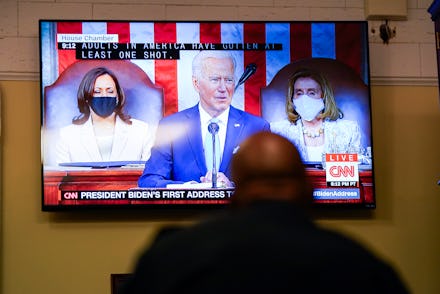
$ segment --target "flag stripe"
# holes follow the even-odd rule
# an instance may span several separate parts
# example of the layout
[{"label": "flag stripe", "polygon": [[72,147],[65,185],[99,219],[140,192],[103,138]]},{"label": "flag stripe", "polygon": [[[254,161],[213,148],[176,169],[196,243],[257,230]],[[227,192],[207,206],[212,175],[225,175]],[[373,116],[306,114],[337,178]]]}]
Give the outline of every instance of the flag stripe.
[{"label": "flag stripe", "polygon": [[312,53],[311,44],[311,23],[292,23],[291,25],[290,50],[291,62],[293,62],[302,59],[311,57],[311,51]]},{"label": "flag stripe", "polygon": [[352,24],[346,23],[340,23],[336,25],[336,33],[335,37],[336,49],[336,59],[349,65],[357,74],[361,75],[362,51],[361,34],[361,30],[360,26]]},{"label": "flag stripe", "polygon": [[[75,50],[58,50],[58,70],[60,75],[70,64],[76,61],[76,55]],[[82,34],[82,22],[57,22],[57,33],[62,34]],[[57,45],[56,40],[55,41],[55,45]]]},{"label": "flag stripe", "polygon": [[317,58],[329,58],[334,59],[336,58],[335,45],[335,28],[334,24],[330,23],[312,23],[311,27],[311,31],[312,37],[311,36],[312,44],[311,43],[312,51],[312,57]]},{"label": "flag stripe", "polygon": [[108,22],[107,25],[107,33],[110,34],[118,34],[118,37],[119,43],[129,43],[130,41],[130,27],[129,23],[125,22]]},{"label": "flag stripe", "polygon": [[220,27],[221,29],[220,23],[201,23],[200,26],[200,42],[203,43],[220,43],[221,41],[221,32]]},{"label": "flag stripe", "polygon": [[[131,42],[136,43],[143,44],[141,43],[146,43],[150,44],[154,42],[154,24],[151,22],[146,23],[142,22],[131,22],[130,25],[130,38]],[[154,82],[155,79],[154,60],[148,60],[139,59],[135,60],[130,60],[136,64],[143,69],[146,73],[150,80]]]},{"label": "flag stripe", "polygon": [[[177,75],[177,60],[155,60],[155,70],[156,84],[164,89],[164,116],[177,112],[178,111],[177,90],[178,92],[177,85],[178,78]],[[154,29],[155,43],[169,43],[176,42],[176,23],[156,23]]]},{"label": "flag stripe", "polygon": [[[305,58],[320,57],[336,59],[348,64],[368,83],[368,48],[364,48],[366,30],[362,23],[338,22],[333,23],[319,22],[285,22],[279,23],[249,22],[202,22],[156,22],[72,22],[57,22],[56,27],[57,34],[70,34],[118,34],[120,43],[184,43],[188,44],[209,43],[237,44],[250,43],[264,43],[268,44],[277,43],[282,45],[282,51],[230,50],[236,61],[236,71],[237,81],[249,63],[257,63],[257,72],[235,91],[232,103],[235,107],[260,115],[260,89],[266,86],[281,69],[288,64]],[[200,100],[192,84],[191,72],[192,60],[201,48],[188,48],[180,51],[180,60],[131,60],[142,68],[153,82],[164,90],[164,116],[194,106]],[[56,50],[57,54],[54,58],[58,58],[57,63],[59,74],[76,60],[74,50]]]},{"label": "flag stripe", "polygon": [[291,58],[290,43],[290,25],[287,23],[277,23],[273,24],[266,24],[266,43],[270,44],[281,43],[282,45],[282,50],[278,51],[266,51],[266,80],[268,85],[271,82],[273,78],[281,68],[290,63]]},{"label": "flag stripe", "polygon": [[[266,85],[266,63],[265,65],[266,56],[264,51],[256,51],[250,50],[244,52],[244,62],[245,66],[251,63],[255,63],[258,69],[252,77],[244,84],[245,92],[245,111],[257,115],[261,115],[260,104],[260,88],[264,85]],[[245,43],[265,43],[265,23],[246,23],[244,26],[244,39]]]},{"label": "flag stripe", "polygon": [[82,25],[82,33],[85,34],[106,34],[107,32],[107,28],[108,24],[105,22],[83,22]]},{"label": "flag stripe", "polygon": [[[221,23],[221,42],[225,44],[241,44],[244,42],[243,23]],[[230,51],[236,62],[235,75],[236,81],[237,83],[239,78],[243,72],[244,67],[243,52],[238,50]],[[234,95],[232,101],[232,105],[237,108],[243,110],[244,108],[244,86],[242,85],[235,90]]]},{"label": "flag stripe", "polygon": [[[180,60],[177,61],[178,87],[177,95],[176,99],[178,99],[178,109],[180,110],[195,106],[199,100],[198,94],[195,90],[192,83],[192,60],[198,51],[194,50],[182,50],[180,53]],[[200,27],[198,23],[177,23],[176,27],[177,33],[176,31],[177,42],[191,44],[196,44],[200,42]]]}]

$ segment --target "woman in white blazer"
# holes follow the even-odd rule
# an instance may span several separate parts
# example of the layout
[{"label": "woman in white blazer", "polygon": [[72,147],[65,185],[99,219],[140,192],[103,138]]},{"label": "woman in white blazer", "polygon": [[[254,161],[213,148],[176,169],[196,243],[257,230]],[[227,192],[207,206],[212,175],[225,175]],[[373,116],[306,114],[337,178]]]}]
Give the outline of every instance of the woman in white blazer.
[{"label": "woman in white blazer", "polygon": [[149,124],[132,118],[123,112],[125,101],[124,93],[114,73],[105,67],[97,67],[86,73],[80,84],[77,95],[78,107],[81,114],[72,120],[72,124],[60,129],[60,138],[57,143],[56,150],[56,157],[57,163],[116,161],[146,161],[150,156],[150,152],[154,139],[155,132]]},{"label": "woman in white blazer", "polygon": [[343,112],[337,107],[332,88],[327,79],[319,73],[312,70],[303,68],[293,74],[288,83],[288,93],[286,99],[286,105],[287,119],[285,120],[271,123],[271,131],[286,137],[298,148],[304,161],[309,162],[321,162],[323,153],[359,153],[361,141],[360,129],[357,122],[343,119]]}]

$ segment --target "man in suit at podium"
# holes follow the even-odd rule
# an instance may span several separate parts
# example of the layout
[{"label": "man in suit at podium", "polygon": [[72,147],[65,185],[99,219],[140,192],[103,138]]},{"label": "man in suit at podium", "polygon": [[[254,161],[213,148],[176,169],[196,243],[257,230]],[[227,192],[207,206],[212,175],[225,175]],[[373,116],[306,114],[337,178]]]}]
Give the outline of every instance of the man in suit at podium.
[{"label": "man in suit at podium", "polygon": [[[198,104],[188,109],[176,113],[161,120],[156,133],[156,141],[151,151],[151,157],[146,163],[144,171],[138,182],[139,187],[166,187],[171,184],[209,183],[213,181],[217,181],[219,187],[232,187],[233,185],[229,179],[230,175],[229,169],[232,156],[238,149],[241,142],[249,136],[257,132],[271,129],[268,122],[261,118],[235,108],[231,104],[236,85],[235,70],[236,63],[232,55],[226,51],[202,51],[193,59],[192,72],[193,86],[198,93],[200,99]],[[213,150],[212,146],[206,147],[213,141],[217,144],[214,154],[208,154]],[[213,140],[213,136],[218,139]]]}]

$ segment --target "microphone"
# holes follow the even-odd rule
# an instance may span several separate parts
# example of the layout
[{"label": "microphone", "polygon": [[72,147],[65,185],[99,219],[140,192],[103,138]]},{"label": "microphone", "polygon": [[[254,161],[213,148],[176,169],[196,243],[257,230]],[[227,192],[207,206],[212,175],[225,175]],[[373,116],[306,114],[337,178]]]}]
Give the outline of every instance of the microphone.
[{"label": "microphone", "polygon": [[247,65],[243,73],[234,89],[235,90],[242,84],[246,81],[255,73],[257,69],[257,65],[254,63],[252,63]]},{"label": "microphone", "polygon": [[212,154],[213,158],[212,163],[213,161],[212,172],[212,188],[217,188],[217,171],[216,164],[217,166],[216,159],[216,152],[219,152],[219,150],[216,150],[216,133],[217,135],[219,129],[219,125],[216,122],[212,121],[208,126],[208,130],[210,134],[211,132],[212,138],[212,146],[213,150]]}]

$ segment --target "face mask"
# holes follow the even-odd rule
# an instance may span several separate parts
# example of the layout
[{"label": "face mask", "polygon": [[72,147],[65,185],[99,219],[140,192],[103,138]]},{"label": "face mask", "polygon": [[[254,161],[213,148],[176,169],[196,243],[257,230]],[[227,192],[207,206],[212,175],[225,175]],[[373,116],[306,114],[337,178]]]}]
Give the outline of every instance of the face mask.
[{"label": "face mask", "polygon": [[294,107],[296,111],[301,117],[303,119],[307,121],[312,121],[324,108],[324,103],[322,98],[318,99],[312,98],[306,95],[302,95],[297,98],[293,99],[293,101]]},{"label": "face mask", "polygon": [[104,118],[105,118],[112,114],[114,111],[117,105],[117,98],[115,97],[94,97],[89,103],[93,111],[98,115]]}]

